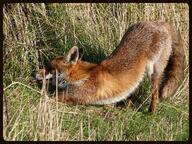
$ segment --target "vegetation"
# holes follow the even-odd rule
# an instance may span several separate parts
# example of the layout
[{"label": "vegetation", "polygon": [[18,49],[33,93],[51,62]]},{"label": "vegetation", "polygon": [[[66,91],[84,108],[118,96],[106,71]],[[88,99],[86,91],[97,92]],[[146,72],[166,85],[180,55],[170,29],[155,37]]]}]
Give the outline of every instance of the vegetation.
[{"label": "vegetation", "polygon": [[[154,4],[150,3],[104,4],[53,4],[48,4],[40,3],[36,4],[30,3],[20,4],[8,4],[3,6],[3,33],[4,37],[3,46],[3,84],[4,88],[3,119],[3,132],[5,140],[78,140],[156,140],[187,140],[189,136],[189,99],[189,89],[188,85],[189,73],[188,67],[189,35],[189,9],[187,4],[181,3],[176,4],[168,3],[164,3]],[[128,107],[126,103],[120,106],[95,106],[69,105],[57,102],[42,92],[40,87],[34,82],[35,76],[38,66],[37,51],[40,50],[48,61],[54,57],[63,53],[75,45],[86,50],[83,59],[93,62],[98,63],[112,52],[119,43],[127,28],[132,24],[139,21],[156,20],[160,19],[168,21],[180,31],[185,43],[186,64],[185,75],[185,79],[175,95],[168,100],[161,102],[158,106],[157,112],[152,115],[147,112],[150,100],[150,86],[147,78],[133,96],[133,101],[135,108]]]}]

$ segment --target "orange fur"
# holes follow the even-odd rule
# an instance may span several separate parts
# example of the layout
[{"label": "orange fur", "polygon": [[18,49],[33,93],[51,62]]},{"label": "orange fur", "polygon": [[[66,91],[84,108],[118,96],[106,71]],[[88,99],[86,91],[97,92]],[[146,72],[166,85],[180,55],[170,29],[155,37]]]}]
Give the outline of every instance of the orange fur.
[{"label": "orange fur", "polygon": [[[60,92],[58,98],[59,101],[67,103],[80,104],[103,104],[114,103],[126,98],[138,87],[146,71],[151,79],[152,91],[152,99],[149,111],[154,112],[159,99],[159,93],[162,89],[163,94],[168,93],[173,94],[168,87],[164,88],[160,83],[164,78],[164,73],[166,73],[168,61],[173,57],[172,63],[173,67],[168,71],[172,70],[172,74],[177,75],[178,79],[182,81],[183,67],[184,57],[182,42],[181,38],[177,34],[176,30],[166,22],[156,21],[154,22],[140,22],[130,27],[123,37],[120,43],[110,56],[99,64],[94,64],[79,60],[80,55],[77,46],[73,47],[68,53],[62,56],[58,57],[51,61],[50,67],[46,69],[46,74],[49,73],[55,75],[57,69],[59,75],[60,82],[66,81],[67,89]],[[176,69],[175,65],[178,53],[180,57],[180,62],[176,65],[181,65],[182,67]],[[171,81],[176,84],[175,90],[179,84],[170,74],[166,77],[173,79]],[[173,87],[168,79],[165,83],[166,84]],[[166,92],[165,89],[169,89]]]}]

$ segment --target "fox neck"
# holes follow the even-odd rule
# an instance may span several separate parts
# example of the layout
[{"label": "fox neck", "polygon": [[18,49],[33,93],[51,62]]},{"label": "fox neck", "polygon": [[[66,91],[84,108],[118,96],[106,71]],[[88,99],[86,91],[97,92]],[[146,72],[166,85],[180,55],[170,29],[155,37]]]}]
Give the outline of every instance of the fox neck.
[{"label": "fox neck", "polygon": [[72,84],[76,86],[80,86],[87,80],[91,77],[92,73],[92,72],[98,65],[96,64],[83,61],[81,61],[79,60],[76,65],[73,65],[75,66],[71,69],[70,69],[69,73],[70,77],[74,80],[70,81],[70,84]]},{"label": "fox neck", "polygon": [[81,67],[81,69],[88,70],[90,70],[96,67],[97,65],[98,67],[98,64],[92,63],[91,63],[84,61],[78,60],[76,67],[79,68]]}]

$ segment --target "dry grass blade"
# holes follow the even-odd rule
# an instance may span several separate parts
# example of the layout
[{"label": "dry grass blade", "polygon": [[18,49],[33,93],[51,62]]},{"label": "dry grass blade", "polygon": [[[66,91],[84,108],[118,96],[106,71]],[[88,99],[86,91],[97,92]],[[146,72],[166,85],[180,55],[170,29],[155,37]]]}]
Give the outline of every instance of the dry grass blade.
[{"label": "dry grass blade", "polygon": [[79,140],[82,141],[83,141],[83,134],[84,136],[83,131],[83,127],[82,120],[80,124],[79,135]]},{"label": "dry grass blade", "polygon": [[7,97],[6,96],[2,97],[4,98],[5,110],[6,116],[6,120],[8,126],[10,122],[10,115],[7,105]]},{"label": "dry grass blade", "polygon": [[17,85],[21,85],[27,88],[40,94],[41,94],[41,92],[35,89],[34,89],[31,87],[27,85],[20,82],[13,82],[5,88],[2,90],[5,91],[13,86],[19,84]]}]

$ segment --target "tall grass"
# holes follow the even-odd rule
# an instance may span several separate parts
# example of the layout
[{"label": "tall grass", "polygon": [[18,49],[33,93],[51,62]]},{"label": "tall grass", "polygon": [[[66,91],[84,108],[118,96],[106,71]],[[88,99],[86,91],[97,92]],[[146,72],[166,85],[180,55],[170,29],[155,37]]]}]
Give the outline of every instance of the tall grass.
[{"label": "tall grass", "polygon": [[[188,137],[188,79],[189,73],[188,69],[189,17],[188,13],[189,9],[187,4],[182,3],[176,4],[171,3],[167,4],[163,3],[155,4],[150,3],[104,4],[69,4],[46,4],[42,3],[34,4],[23,3],[21,4],[8,4],[3,6],[3,32],[4,36],[3,47],[3,65],[4,107],[3,119],[4,137],[5,140],[186,140]],[[153,115],[146,114],[150,97],[149,83],[146,80],[136,94],[136,103],[139,102],[139,109],[109,107],[79,106],[73,106],[59,103],[50,98],[46,94],[42,94],[41,89],[33,82],[35,73],[38,68],[37,50],[41,51],[48,61],[52,58],[65,52],[74,45],[78,46],[85,49],[84,60],[98,63],[112,52],[118,44],[126,30],[130,25],[139,21],[158,20],[162,19],[169,22],[180,31],[185,43],[186,66],[185,73],[185,79],[174,97],[159,104],[157,113]]]}]

